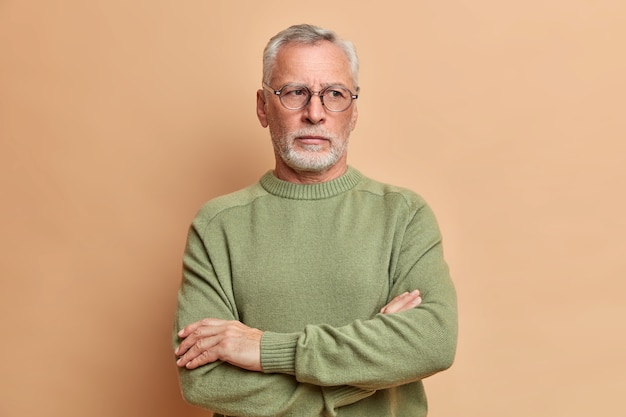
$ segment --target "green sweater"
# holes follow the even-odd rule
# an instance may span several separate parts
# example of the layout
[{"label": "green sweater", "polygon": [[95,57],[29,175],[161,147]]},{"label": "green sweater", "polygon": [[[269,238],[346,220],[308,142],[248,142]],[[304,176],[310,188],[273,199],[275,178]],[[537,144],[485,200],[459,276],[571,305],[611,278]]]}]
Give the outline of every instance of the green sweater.
[{"label": "green sweater", "polygon": [[[265,331],[261,341],[261,361],[263,372],[247,371],[223,362],[212,363],[194,370],[180,369],[181,391],[188,402],[215,411],[215,416],[374,417],[417,417],[426,415],[428,409],[421,379],[451,366],[455,354],[457,331],[456,295],[442,252],[440,232],[432,212],[422,199],[411,191],[373,181],[350,167],[342,177],[324,183],[304,185],[281,181],[268,171],[257,183],[237,192],[211,200],[202,207],[191,225],[184,257],[183,278],[179,292],[173,345],[180,343],[175,333],[185,325],[207,317],[235,320]],[[395,296],[414,289],[420,289],[423,301],[416,309],[384,315],[378,311]]]}]

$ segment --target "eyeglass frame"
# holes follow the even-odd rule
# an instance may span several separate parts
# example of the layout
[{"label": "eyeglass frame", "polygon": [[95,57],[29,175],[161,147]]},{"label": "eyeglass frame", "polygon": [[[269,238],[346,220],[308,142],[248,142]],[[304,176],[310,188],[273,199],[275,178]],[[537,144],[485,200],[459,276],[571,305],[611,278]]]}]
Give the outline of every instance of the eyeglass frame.
[{"label": "eyeglass frame", "polygon": [[[357,87],[357,92],[353,93],[349,88],[341,85],[330,85],[318,91],[313,91],[307,86],[303,84],[290,83],[283,85],[278,91],[265,82],[262,82],[263,89],[274,94],[274,95],[278,96],[280,102],[283,107],[289,110],[300,110],[308,106],[313,96],[318,96],[322,104],[328,111],[335,112],[341,112],[346,111],[359,96],[359,87]],[[333,110],[327,107],[324,103],[324,93],[328,90],[337,87],[347,90],[350,94],[350,102],[343,110]],[[300,107],[292,108],[284,104],[281,94],[284,89],[289,86],[296,87],[300,87],[304,89],[309,93],[307,101]]]}]

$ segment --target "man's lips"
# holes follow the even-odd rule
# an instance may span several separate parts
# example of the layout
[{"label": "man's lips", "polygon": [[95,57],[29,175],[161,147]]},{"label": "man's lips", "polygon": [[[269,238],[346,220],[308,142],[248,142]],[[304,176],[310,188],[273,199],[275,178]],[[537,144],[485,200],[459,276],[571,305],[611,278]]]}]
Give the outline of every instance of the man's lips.
[{"label": "man's lips", "polygon": [[328,139],[322,136],[309,135],[303,136],[302,136],[295,138],[302,143],[307,144],[321,144],[325,142],[328,142]]}]

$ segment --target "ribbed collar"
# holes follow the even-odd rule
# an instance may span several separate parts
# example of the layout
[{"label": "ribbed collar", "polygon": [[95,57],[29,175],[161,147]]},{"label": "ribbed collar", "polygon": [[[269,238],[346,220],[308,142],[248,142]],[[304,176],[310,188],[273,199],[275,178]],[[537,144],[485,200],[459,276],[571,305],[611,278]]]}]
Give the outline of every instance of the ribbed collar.
[{"label": "ribbed collar", "polygon": [[313,200],[333,197],[351,189],[363,178],[361,173],[355,169],[349,166],[345,174],[338,178],[325,182],[313,184],[299,184],[281,180],[274,176],[273,172],[269,171],[261,177],[260,182],[261,186],[269,193],[284,198],[302,200]]}]

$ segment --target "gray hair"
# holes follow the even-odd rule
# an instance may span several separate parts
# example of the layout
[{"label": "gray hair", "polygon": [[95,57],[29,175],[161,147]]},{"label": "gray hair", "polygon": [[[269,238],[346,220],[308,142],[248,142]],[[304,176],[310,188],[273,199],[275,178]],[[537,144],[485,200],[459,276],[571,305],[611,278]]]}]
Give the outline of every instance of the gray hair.
[{"label": "gray hair", "polygon": [[314,45],[322,41],[328,41],[339,47],[345,54],[349,62],[351,69],[354,88],[358,87],[358,80],[359,62],[355,47],[351,41],[340,39],[335,32],[315,26],[307,24],[301,24],[292,26],[280,32],[270,39],[264,50],[263,57],[263,82],[269,84],[277,55],[281,47],[292,42]]}]

